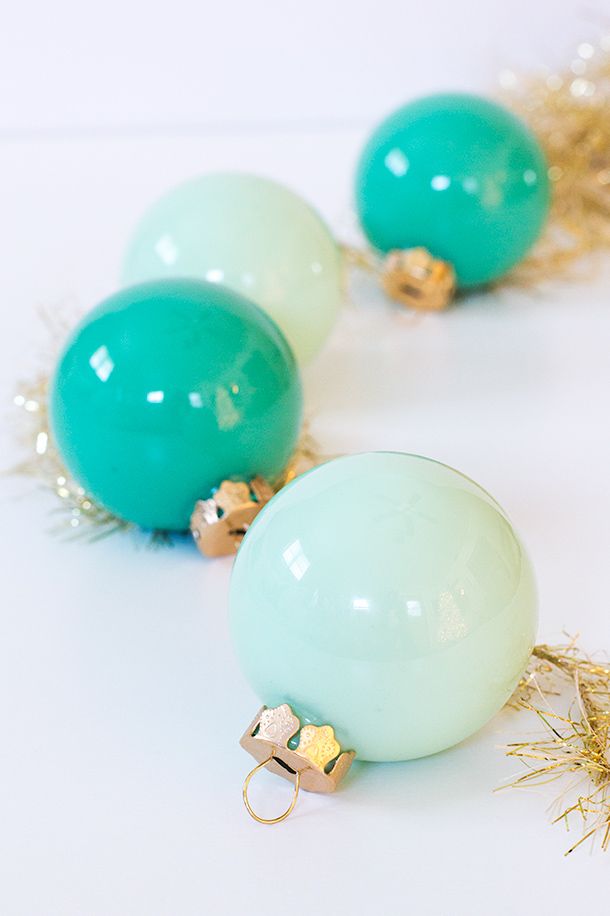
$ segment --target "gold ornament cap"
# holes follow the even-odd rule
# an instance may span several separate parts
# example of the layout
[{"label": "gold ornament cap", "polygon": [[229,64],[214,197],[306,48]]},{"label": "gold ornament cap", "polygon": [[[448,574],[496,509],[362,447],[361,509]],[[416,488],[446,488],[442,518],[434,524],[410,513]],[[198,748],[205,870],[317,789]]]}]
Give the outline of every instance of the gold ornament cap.
[{"label": "gold ornament cap", "polygon": [[428,250],[422,247],[407,250],[393,250],[388,253],[381,267],[381,283],[388,296],[406,306],[422,311],[439,311],[445,309],[451,301],[455,293],[456,284],[455,271],[449,263],[433,257]]},{"label": "gold ornament cap", "polygon": [[[294,809],[300,788],[313,792],[322,793],[334,792],[349,769],[356,755],[354,751],[342,751],[331,725],[316,726],[311,724],[303,725],[287,703],[274,708],[261,708],[240,740],[240,745],[257,760],[257,764],[246,778],[243,788],[243,801],[250,815],[260,823],[271,824],[284,820]],[[263,767],[292,782],[295,788],[291,804],[285,812],[277,817],[269,819],[262,818],[253,811],[248,798],[248,789],[251,778]],[[298,734],[298,742],[294,748],[289,747],[289,742]]]},{"label": "gold ornament cap", "polygon": [[197,501],[190,520],[190,530],[201,553],[208,557],[217,557],[235,554],[248,528],[258,513],[274,494],[272,487],[262,478],[257,477],[249,482],[224,480],[211,498]]}]

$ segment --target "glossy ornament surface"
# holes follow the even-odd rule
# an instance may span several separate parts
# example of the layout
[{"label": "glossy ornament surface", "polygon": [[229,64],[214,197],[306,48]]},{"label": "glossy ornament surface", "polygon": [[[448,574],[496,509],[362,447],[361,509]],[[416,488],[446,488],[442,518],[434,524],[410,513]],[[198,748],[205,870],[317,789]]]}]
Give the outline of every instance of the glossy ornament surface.
[{"label": "glossy ornament surface", "polygon": [[402,760],[431,754],[458,743],[484,725],[509,698],[527,664],[534,644],[536,623],[536,592],[529,560],[506,515],[489,494],[455,470],[425,458],[397,453],[370,453],[336,459],[301,476],[278,493],[254,521],[238,553],[231,583],[231,626],[243,672],[264,704],[273,707],[287,702],[302,722],[331,723],[342,748],[354,750],[359,759],[378,761]]},{"label": "glossy ornament surface", "polygon": [[185,530],[197,499],[204,497],[225,478],[236,476],[248,480],[260,473],[269,479],[280,473],[293,451],[299,433],[302,401],[300,383],[292,352],[275,324],[257,307],[243,297],[220,286],[193,280],[162,280],[127,288],[107,299],[85,317],[68,342],[52,379],[50,394],[50,420],[53,437],[71,474],[96,500],[117,516],[149,529]]},{"label": "glossy ornament surface", "polygon": [[548,212],[550,195],[546,161],[538,141],[525,124],[505,108],[487,99],[467,94],[445,94],[422,98],[397,110],[376,128],[362,152],[356,175],[356,204],[361,224],[372,246],[382,251],[424,246],[436,257],[451,262],[456,272],[459,287],[468,287],[487,283],[500,277],[524,257],[541,232]]},{"label": "glossy ornament surface", "polygon": [[160,199],[143,217],[128,248],[123,271],[124,282],[131,283],[158,277],[190,276],[224,284],[242,293],[262,307],[279,325],[300,362],[307,362],[319,351],[334,323],[342,300],[342,273],[338,247],[328,228],[316,212],[300,197],[276,182],[249,174],[222,173],[205,175],[178,186]]}]

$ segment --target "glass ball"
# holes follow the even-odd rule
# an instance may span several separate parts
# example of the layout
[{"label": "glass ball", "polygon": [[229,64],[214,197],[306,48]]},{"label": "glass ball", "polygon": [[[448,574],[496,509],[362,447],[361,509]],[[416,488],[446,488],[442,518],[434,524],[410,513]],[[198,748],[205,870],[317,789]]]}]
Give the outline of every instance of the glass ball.
[{"label": "glass ball", "polygon": [[186,530],[196,500],[207,496],[223,479],[234,476],[248,480],[258,474],[271,479],[282,471],[296,444],[300,427],[302,400],[300,381],[292,353],[277,326],[253,303],[221,286],[193,280],[162,280],[131,287],[111,296],[88,314],[69,340],[52,378],[50,392],[50,421],[53,438],[70,473],[96,501],[117,516],[147,529]]},{"label": "glass ball", "polygon": [[422,457],[397,453],[371,453],[339,458],[308,472],[281,490],[263,510],[246,535],[235,562],[230,598],[232,634],[242,669],[261,701],[271,707],[287,702],[303,722],[333,725],[341,746],[370,761],[397,761],[429,755],[458,743],[482,727],[507,701],[526,668],[536,636],[536,592],[529,558],[503,510],[483,488],[450,467]]},{"label": "glass ball", "polygon": [[458,286],[467,287],[488,283],[502,276],[525,256],[544,226],[549,206],[550,192],[546,161],[538,141],[526,125],[503,106],[470,94],[433,95],[403,106],[383,121],[372,134],[361,155],[356,175],[356,204],[362,227],[371,244],[382,252],[424,245],[434,256],[449,261],[456,270]]},{"label": "glass ball", "polygon": [[127,250],[122,277],[127,284],[167,276],[190,276],[224,284],[253,300],[277,322],[292,347],[299,362],[308,362],[320,349],[333,327],[342,299],[342,270],[338,247],[327,226],[316,212],[300,197],[276,182],[249,174],[207,174],[178,186],[155,203],[142,219]]}]

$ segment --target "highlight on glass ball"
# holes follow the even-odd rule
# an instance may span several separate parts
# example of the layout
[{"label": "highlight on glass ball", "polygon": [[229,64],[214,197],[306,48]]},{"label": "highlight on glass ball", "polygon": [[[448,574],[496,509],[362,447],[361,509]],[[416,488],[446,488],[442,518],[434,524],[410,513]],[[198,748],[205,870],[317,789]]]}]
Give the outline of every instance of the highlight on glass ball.
[{"label": "highlight on glass ball", "polygon": [[497,280],[523,259],[542,231],[548,213],[550,192],[545,156],[534,134],[521,120],[499,104],[478,96],[463,94],[441,94],[418,99],[395,111],[374,130],[359,159],[355,187],[356,205],[362,228],[372,246],[382,252],[424,246],[432,256],[452,264],[460,288],[474,287]]},{"label": "highlight on glass ball", "polygon": [[342,267],[339,249],[329,229],[321,218],[302,198],[275,181],[244,173],[212,173],[190,180],[170,191],[153,205],[142,219],[128,247],[123,270],[123,280],[128,284],[161,277],[188,276],[224,284],[253,300],[270,315],[283,331],[299,362],[306,363],[319,351],[334,325],[342,299]]},{"label": "highlight on glass ball", "polygon": [[301,383],[292,352],[278,327],[262,310],[242,296],[219,285],[187,279],[168,279],[135,285],[112,295],[89,313],[70,337],[51,380],[49,409],[52,435],[65,465],[76,480],[101,506],[121,519],[152,530],[187,530],[196,501],[206,497],[225,479],[250,480],[259,476],[271,481],[281,473],[293,452],[300,430],[302,403]]},{"label": "highlight on glass ball", "polygon": [[235,562],[230,593],[231,629],[242,671],[264,705],[241,741],[260,763],[291,779],[299,770],[301,786],[331,792],[351,761],[350,752],[367,761],[401,761],[433,754],[461,742],[485,725],[510,697],[528,663],[536,634],[537,598],[530,561],[504,510],[478,484],[446,465],[415,455],[377,452],[339,458],[311,470],[281,490],[261,512],[246,535]]}]

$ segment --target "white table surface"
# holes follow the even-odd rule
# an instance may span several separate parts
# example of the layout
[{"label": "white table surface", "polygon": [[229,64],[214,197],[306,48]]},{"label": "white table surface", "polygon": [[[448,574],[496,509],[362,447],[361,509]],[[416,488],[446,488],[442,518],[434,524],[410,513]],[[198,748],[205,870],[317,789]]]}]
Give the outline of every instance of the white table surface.
[{"label": "white table surface", "polygon": [[[356,766],[344,790],[329,798],[304,794],[293,817],[277,828],[263,828],[246,817],[240,787],[251,761],[236,742],[258,706],[234,659],[227,627],[227,594],[231,560],[203,561],[190,545],[150,551],[126,535],[96,543],[67,543],[49,532],[54,502],[27,482],[6,478],[0,491],[3,570],[0,612],[0,911],[3,916],[184,916],[291,911],[296,914],[410,913],[440,916],[583,912],[603,896],[610,859],[585,849],[565,860],[561,855],[576,836],[548,823],[556,789],[494,794],[492,790],[520,771],[496,746],[521,737],[530,724],[505,712],[471,740],[436,757],[404,764]],[[591,649],[610,648],[607,596],[609,524],[610,273],[602,269],[590,280],[477,295],[446,314],[413,319],[388,303],[367,277],[358,279],[328,347],[305,374],[306,403],[314,434],[329,453],[395,448],[438,458],[465,471],[493,493],[506,508],[531,551],[540,589],[540,640],[557,640],[566,628]],[[17,380],[35,373],[46,338],[35,309],[85,309],[116,287],[121,254],[135,220],[152,199],[177,180],[214,168],[246,168],[287,182],[319,207],[339,235],[353,235],[349,204],[352,166],[366,131],[363,123],[218,128],[126,130],[35,130],[13,121],[0,150],[1,353],[0,358],[4,466],[17,458],[10,402]],[[256,797],[271,808],[284,804],[289,784],[263,774]]]}]

